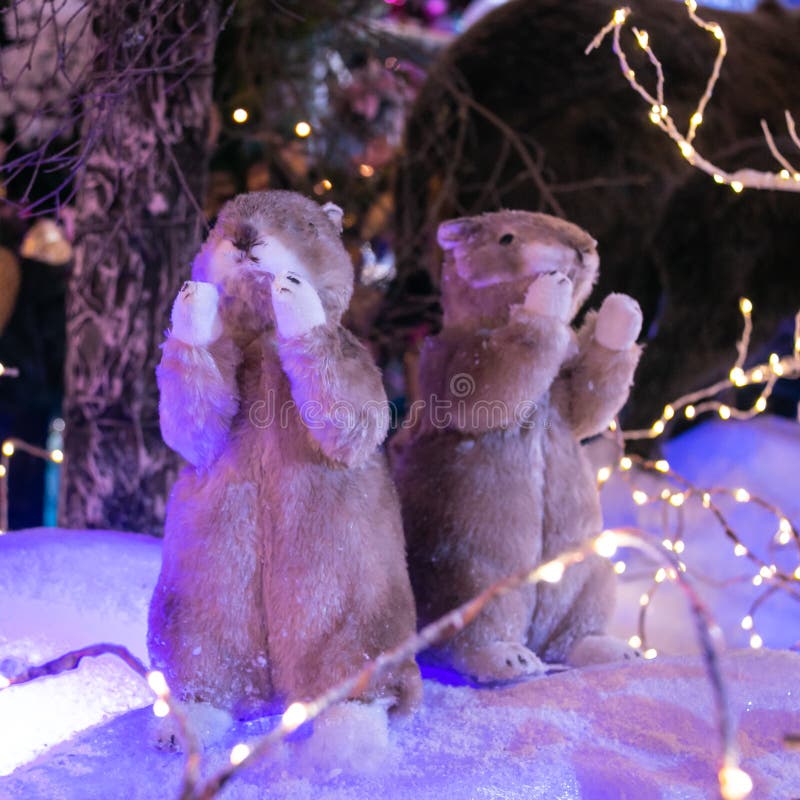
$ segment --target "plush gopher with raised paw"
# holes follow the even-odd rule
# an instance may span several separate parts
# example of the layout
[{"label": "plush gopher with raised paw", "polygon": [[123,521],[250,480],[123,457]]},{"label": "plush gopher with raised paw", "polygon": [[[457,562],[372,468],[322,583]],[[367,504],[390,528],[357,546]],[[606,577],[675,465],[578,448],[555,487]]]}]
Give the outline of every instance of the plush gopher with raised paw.
[{"label": "plush gopher with raised paw", "polygon": [[[381,447],[390,417],[381,377],[364,347],[339,324],[352,293],[353,267],[340,239],[341,210],[331,204],[322,207],[296,193],[272,191],[239,196],[226,205],[193,266],[193,277],[177,295],[158,373],[161,430],[166,442],[189,462],[173,488],[167,510],[162,569],[150,608],[148,641],[151,657],[180,698],[207,702],[244,717],[266,712],[278,701],[308,700],[363,667],[366,661],[397,644],[415,629],[414,605],[408,578],[399,506]],[[370,689],[367,697],[386,697],[399,710],[411,709],[422,695],[417,665],[411,661]]]},{"label": "plush gopher with raised paw", "polygon": [[[624,295],[608,295],[599,312],[590,312],[577,333],[569,326],[597,279],[599,261],[594,240],[579,227],[548,215],[521,211],[504,211],[444,222],[437,231],[444,254],[442,281],[443,331],[424,343],[420,359],[420,382],[425,408],[416,412],[416,429],[393,461],[402,501],[411,576],[421,622],[428,622],[469,599],[499,579],[579,546],[600,533],[602,522],[595,477],[582,451],[580,440],[602,432],[626,400],[641,350],[635,343],[642,323],[638,303]],[[614,604],[614,573],[607,561],[594,556],[567,570],[559,583],[521,588],[491,602],[472,625],[432,654],[465,675],[484,682],[512,680],[544,670],[543,662],[595,663],[634,655],[626,644],[602,634]]]}]

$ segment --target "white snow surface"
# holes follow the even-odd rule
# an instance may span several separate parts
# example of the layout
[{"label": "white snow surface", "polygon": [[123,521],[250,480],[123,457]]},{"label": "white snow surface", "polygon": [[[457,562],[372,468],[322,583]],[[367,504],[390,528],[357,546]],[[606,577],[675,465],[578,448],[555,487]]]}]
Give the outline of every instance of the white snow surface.
[{"label": "white snow surface", "polygon": [[[348,703],[280,747],[269,761],[238,776],[220,794],[228,800],[287,798],[411,800],[571,800],[576,799],[703,800],[717,796],[718,739],[713,700],[683,596],[673,585],[661,584],[648,609],[647,645],[660,651],[657,659],[564,672],[501,688],[476,688],[460,684],[453,676],[426,670],[424,705],[411,719],[387,721],[383,710]],[[111,656],[85,661],[78,670],[0,692],[0,787],[0,800],[65,800],[177,798],[183,757],[154,747],[159,728],[151,710],[152,695],[140,679]],[[39,529],[0,536],[0,672],[12,672],[19,663],[39,663],[67,650],[102,640],[123,643],[144,661],[147,605],[160,565],[160,541],[128,533]],[[800,615],[796,603],[777,592],[753,616],[765,649],[745,650],[750,634],[738,625],[760,591],[749,582],[728,587],[696,582],[731,645],[722,662],[744,767],[755,780],[754,799],[800,798],[800,754],[783,748],[784,733],[800,733],[800,655],[783,649],[800,640]],[[779,506],[796,525],[800,524],[800,426],[787,420],[763,417],[744,423],[705,423],[667,445],[671,467],[701,486],[743,487]],[[681,525],[689,577],[755,575],[755,567],[732,554],[732,545],[706,509],[692,501],[669,514],[668,524]],[[790,572],[798,565],[797,549],[772,542],[778,522],[765,512],[731,501],[724,508],[749,548]],[[230,748],[271,728],[275,718],[228,726],[225,718],[198,708],[206,773],[227,762]],[[628,553],[612,631],[625,638],[636,632],[640,593],[649,587],[657,565]],[[606,526],[641,525],[661,541],[663,520],[660,506],[634,506],[628,487],[615,476],[603,492]],[[632,484],[655,494],[664,479],[635,475]],[[598,464],[604,462],[601,447],[594,449]]]}]

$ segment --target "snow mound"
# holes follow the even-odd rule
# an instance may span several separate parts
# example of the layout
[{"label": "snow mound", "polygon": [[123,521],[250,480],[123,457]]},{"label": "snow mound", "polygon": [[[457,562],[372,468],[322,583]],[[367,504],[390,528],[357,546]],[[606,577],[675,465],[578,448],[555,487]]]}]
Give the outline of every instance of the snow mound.
[{"label": "snow mound", "polygon": [[[347,704],[301,730],[266,762],[239,775],[221,794],[227,800],[299,799],[462,800],[603,800],[702,800],[716,796],[717,725],[709,683],[695,648],[692,626],[682,594],[665,583],[649,605],[648,645],[675,656],[561,673],[502,688],[478,689],[460,684],[451,674],[427,672],[423,707],[411,719],[387,719],[382,707]],[[183,756],[154,746],[159,730],[149,706],[153,699],[147,687],[119,661],[105,657],[84,662],[80,670],[0,692],[0,789],[0,800],[75,800],[177,798]],[[161,561],[159,540],[130,534],[39,529],[0,536],[0,664],[35,663],[95,641],[119,641],[144,660],[147,607]],[[800,757],[784,750],[783,735],[800,733],[799,654],[766,649],[729,651],[723,663],[744,768],[754,777],[754,799],[800,797]],[[766,416],[744,424],[716,423],[701,425],[667,445],[671,466],[697,484],[745,488],[780,506],[796,525],[800,519],[800,500],[791,466],[800,464],[800,425]],[[717,581],[751,571],[700,504],[687,503],[673,522],[681,525],[688,574],[711,574],[716,580],[698,586],[733,646],[747,645],[749,634],[738,625],[759,590],[749,581],[725,589]],[[729,503],[725,510],[749,547],[790,570],[797,563],[796,551],[773,543],[774,519],[746,504]],[[226,726],[226,719],[202,714],[205,773],[226,764],[232,745],[253,740],[276,724],[276,718]],[[625,639],[635,632],[640,593],[651,585],[654,566],[629,553],[612,631]],[[659,538],[663,515],[652,507],[632,504],[630,487],[613,478],[603,495],[607,526],[641,525]],[[755,622],[767,646],[787,646],[800,638],[798,607],[777,592],[759,610]],[[641,475],[633,479],[650,493],[658,492],[661,478]]]}]

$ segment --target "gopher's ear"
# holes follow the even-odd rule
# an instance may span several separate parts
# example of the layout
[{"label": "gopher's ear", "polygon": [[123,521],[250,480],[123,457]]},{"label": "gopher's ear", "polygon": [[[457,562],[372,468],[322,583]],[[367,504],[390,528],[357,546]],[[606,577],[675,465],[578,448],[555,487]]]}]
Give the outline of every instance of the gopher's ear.
[{"label": "gopher's ear", "polygon": [[344,214],[343,210],[337,205],[329,201],[322,206],[323,211],[333,224],[337,231],[337,232],[341,234],[343,229],[342,222]]},{"label": "gopher's ear", "polygon": [[475,229],[476,224],[473,218],[465,217],[443,221],[437,229],[437,241],[440,247],[444,250],[451,250],[461,241],[465,240]]}]

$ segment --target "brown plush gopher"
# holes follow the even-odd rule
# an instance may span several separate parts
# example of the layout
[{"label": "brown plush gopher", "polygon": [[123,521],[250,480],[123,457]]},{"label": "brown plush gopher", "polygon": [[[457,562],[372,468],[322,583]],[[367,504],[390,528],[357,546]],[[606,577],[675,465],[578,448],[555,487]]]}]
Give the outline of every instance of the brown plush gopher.
[{"label": "brown plush gopher", "polygon": [[[445,253],[442,277],[444,323],[441,333],[425,341],[420,360],[420,382],[425,408],[417,409],[415,431],[394,460],[409,550],[409,565],[421,622],[430,621],[479,593],[493,582],[580,545],[601,532],[601,515],[595,480],[579,441],[604,430],[626,400],[641,349],[635,344],[641,325],[641,313],[635,300],[614,293],[574,331],[569,324],[589,294],[599,272],[595,241],[579,227],[548,215],[521,211],[504,211],[444,222],[438,229],[438,240]],[[613,606],[614,574],[608,563],[594,556],[566,571],[561,582],[516,590],[492,602],[471,626],[435,652],[435,658],[480,681],[508,680],[543,670],[542,661],[596,662],[632,656],[630,647],[602,633]]]}]

